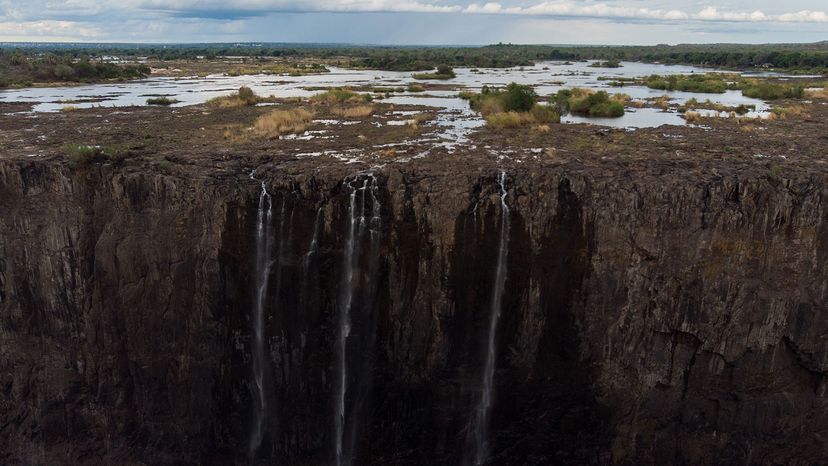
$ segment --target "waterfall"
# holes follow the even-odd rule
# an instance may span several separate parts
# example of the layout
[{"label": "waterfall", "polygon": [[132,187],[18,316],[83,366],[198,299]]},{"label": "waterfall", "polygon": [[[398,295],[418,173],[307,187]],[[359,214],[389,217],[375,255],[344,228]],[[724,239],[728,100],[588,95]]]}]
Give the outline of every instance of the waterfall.
[{"label": "waterfall", "polygon": [[508,192],[506,188],[506,172],[501,172],[499,179],[501,212],[500,227],[500,236],[494,285],[490,305],[489,325],[487,335],[486,359],[482,379],[482,390],[481,399],[476,411],[473,427],[474,439],[474,453],[473,465],[480,465],[486,462],[489,451],[489,431],[490,413],[494,398],[494,376],[496,367],[497,351],[496,345],[497,325],[500,317],[507,271],[508,248],[510,228],[509,215],[510,211],[506,199]]},{"label": "waterfall", "polygon": [[[352,451],[345,449],[345,423],[347,411],[346,396],[348,392],[348,370],[347,353],[348,339],[351,335],[352,325],[352,310],[355,289],[359,286],[359,278],[360,238],[364,236],[366,229],[371,233],[369,239],[372,243],[379,237],[380,219],[380,205],[376,195],[377,183],[373,174],[366,174],[360,185],[360,176],[345,182],[350,190],[349,221],[344,251],[341,287],[339,299],[338,332],[336,351],[336,387],[334,412],[335,442],[334,450],[337,466],[350,465]],[[366,199],[369,195],[371,199],[371,218],[366,217]]]},{"label": "waterfall", "polygon": [[264,317],[265,304],[271,263],[272,236],[271,232],[272,218],[272,200],[264,182],[261,182],[261,192],[258,205],[256,236],[256,259],[255,263],[256,283],[256,289],[253,325],[252,365],[254,384],[254,412],[249,447],[249,454],[252,461],[262,441],[264,432],[264,415],[266,411],[265,380],[264,374],[265,370]]},{"label": "waterfall", "polygon": [[319,234],[320,224],[324,208],[320,207],[317,212],[312,238],[307,252],[304,257],[303,266],[306,274],[312,262],[318,252],[319,246],[318,242],[319,240]]}]

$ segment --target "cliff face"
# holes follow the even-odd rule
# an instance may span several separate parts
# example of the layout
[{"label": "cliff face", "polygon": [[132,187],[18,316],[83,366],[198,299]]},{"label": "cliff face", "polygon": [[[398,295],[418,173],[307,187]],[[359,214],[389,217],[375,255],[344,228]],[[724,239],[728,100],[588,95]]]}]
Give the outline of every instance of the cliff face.
[{"label": "cliff face", "polygon": [[[428,165],[400,165],[360,174],[341,168],[304,172],[277,166],[261,166],[256,173],[270,194],[269,255],[263,313],[264,376],[259,389],[252,374],[257,277],[257,239],[262,211],[260,183],[241,173],[169,175],[95,166],[75,173],[55,162],[6,161],[0,167],[0,463],[50,464],[99,461],[171,463],[275,462],[285,464],[343,463],[366,464],[457,464],[468,460],[474,444],[471,426],[479,401],[504,211],[509,225],[501,315],[497,322],[493,404],[489,416],[487,455],[494,464],[817,462],[828,448],[827,368],[828,190],[825,178],[752,175],[659,175],[657,167],[635,174],[563,167],[505,167],[508,212],[501,207],[500,168],[448,172]],[[251,432],[260,424],[262,440],[251,445]],[[259,393],[264,397],[265,413],[256,413]]]}]

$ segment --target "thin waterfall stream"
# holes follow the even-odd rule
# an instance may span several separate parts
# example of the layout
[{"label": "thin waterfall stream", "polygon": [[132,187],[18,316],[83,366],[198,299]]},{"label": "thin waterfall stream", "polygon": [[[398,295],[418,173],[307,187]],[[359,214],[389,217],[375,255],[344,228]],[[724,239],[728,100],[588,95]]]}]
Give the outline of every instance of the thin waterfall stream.
[{"label": "thin waterfall stream", "polygon": [[498,322],[501,314],[503,297],[507,275],[508,248],[510,231],[509,208],[506,200],[508,193],[506,186],[506,171],[500,173],[498,180],[500,191],[501,216],[500,221],[500,235],[494,285],[490,305],[489,325],[487,335],[486,357],[481,386],[482,390],[480,402],[477,408],[473,422],[474,444],[474,455],[472,464],[477,465],[485,464],[489,453],[489,432],[490,416],[494,398],[494,379],[497,357],[496,341]]},{"label": "thin waterfall stream", "polygon": [[[352,328],[352,314],[355,288],[359,287],[360,259],[360,240],[366,231],[370,232],[369,241],[373,242],[378,238],[380,222],[380,205],[376,195],[377,183],[373,174],[366,174],[360,185],[360,176],[345,182],[350,190],[349,205],[349,221],[343,257],[342,279],[339,300],[338,333],[336,352],[336,387],[334,413],[335,462],[337,466],[350,465],[352,457],[352,448],[345,448],[345,426],[348,413],[347,399],[348,389],[348,343]],[[366,199],[369,195],[371,199],[371,218],[366,216]]]},{"label": "thin waterfall stream", "polygon": [[[271,227],[272,223],[272,199],[267,190],[266,184],[262,181],[257,213],[255,270],[256,276],[256,289],[253,324],[252,367],[254,383],[254,402],[253,423],[249,443],[249,454],[252,461],[262,441],[264,433],[264,414],[267,408],[266,402],[264,368],[265,364],[264,321],[264,314],[271,263],[272,235]],[[252,172],[250,178],[255,179]]]}]

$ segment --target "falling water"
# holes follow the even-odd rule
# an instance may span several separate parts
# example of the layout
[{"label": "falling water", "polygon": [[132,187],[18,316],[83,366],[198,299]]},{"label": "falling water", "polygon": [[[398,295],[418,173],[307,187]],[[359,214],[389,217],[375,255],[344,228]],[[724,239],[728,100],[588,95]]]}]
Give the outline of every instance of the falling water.
[{"label": "falling water", "polygon": [[[349,224],[344,250],[343,269],[343,277],[340,292],[340,304],[338,320],[336,396],[335,401],[335,442],[336,466],[350,465],[351,452],[344,449],[347,383],[348,374],[347,361],[347,342],[351,332],[352,323],[351,318],[354,290],[357,285],[355,278],[359,271],[359,241],[367,228],[370,232],[370,238],[372,242],[379,233],[380,205],[375,194],[376,180],[372,174],[367,174],[359,187],[359,177],[347,182],[350,191]],[[370,219],[366,217],[365,199],[368,195],[372,200],[372,210]]]},{"label": "falling water", "polygon": [[264,428],[264,414],[266,410],[266,402],[264,380],[265,353],[264,334],[264,315],[265,301],[270,271],[270,262],[272,243],[271,227],[272,223],[272,200],[264,182],[262,182],[258,207],[256,236],[256,261],[255,265],[256,281],[256,294],[253,325],[253,332],[254,338],[252,352],[252,364],[254,383],[254,400],[256,404],[254,410],[252,431],[249,446],[249,454],[252,461],[262,441]]},{"label": "falling water", "polygon": [[500,237],[494,287],[492,293],[487,341],[487,349],[485,366],[483,371],[481,399],[474,420],[474,447],[475,455],[473,461],[474,466],[484,464],[487,459],[489,450],[489,420],[494,394],[494,377],[496,362],[496,339],[497,325],[500,317],[507,272],[508,245],[510,224],[509,219],[509,208],[506,202],[507,193],[506,186],[506,173],[502,171],[499,178],[501,211]]},{"label": "falling water", "polygon": [[304,258],[303,265],[306,274],[310,266],[312,261],[315,257],[318,252],[319,246],[318,242],[319,240],[319,235],[320,223],[322,216],[324,208],[320,207],[317,212],[316,219],[314,225],[314,229],[311,241],[307,252]]}]

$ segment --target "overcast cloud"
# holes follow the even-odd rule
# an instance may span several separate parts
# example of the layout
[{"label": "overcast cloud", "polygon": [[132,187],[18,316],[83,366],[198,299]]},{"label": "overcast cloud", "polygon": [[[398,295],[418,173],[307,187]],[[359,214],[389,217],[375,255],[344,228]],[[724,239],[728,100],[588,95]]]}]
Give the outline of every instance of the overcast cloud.
[{"label": "overcast cloud", "polygon": [[0,0],[0,41],[234,42],[239,41],[308,42],[338,42],[384,44],[483,44],[501,41],[523,43],[645,44],[691,42],[809,42],[828,40],[828,5],[823,0],[755,1],[722,0],[717,2],[701,1],[671,2],[655,0],[581,0],[473,2],[445,0],[238,0]]}]

